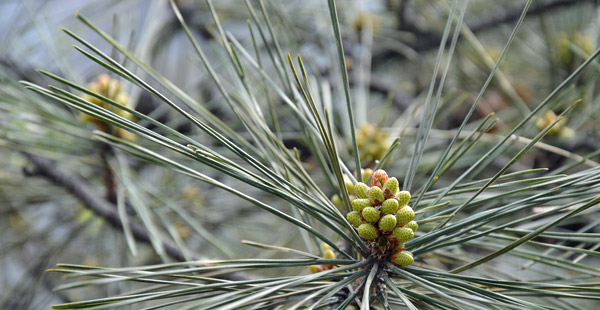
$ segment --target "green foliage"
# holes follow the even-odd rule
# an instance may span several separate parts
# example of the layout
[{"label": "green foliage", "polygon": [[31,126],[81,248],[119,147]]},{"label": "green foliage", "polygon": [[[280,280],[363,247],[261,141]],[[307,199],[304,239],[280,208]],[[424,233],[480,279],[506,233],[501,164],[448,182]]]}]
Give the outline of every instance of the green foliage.
[{"label": "green foliage", "polygon": [[[305,53],[295,59],[283,52],[303,43],[283,9],[259,0],[260,20],[253,2],[247,0],[248,40],[241,41],[229,31],[210,0],[204,8],[213,17],[209,30],[218,45],[204,45],[176,0],[170,5],[193,53],[189,62],[207,79],[202,82],[219,96],[214,105],[168,79],[141,56],[80,13],[76,15],[87,31],[63,29],[76,43],[74,50],[127,87],[151,95],[170,118],[159,118],[160,113],[142,113],[117,98],[85,86],[83,81],[40,70],[52,85],[22,81],[27,93],[15,85],[1,87],[0,109],[21,118],[3,122],[2,143],[15,151],[40,154],[67,163],[64,153],[76,158],[88,156],[93,163],[73,163],[70,170],[89,175],[88,166],[112,174],[117,184],[113,196],[125,241],[122,247],[138,258],[139,233],[134,223],[144,228],[153,251],[146,262],[98,267],[94,264],[60,263],[51,272],[64,274],[65,281],[55,289],[60,292],[107,286],[108,296],[87,295],[77,301],[53,305],[55,309],[161,308],[198,309],[519,309],[582,309],[600,303],[598,233],[590,232],[600,224],[597,219],[600,196],[600,166],[590,159],[599,154],[578,155],[561,149],[560,141],[543,140],[568,118],[581,121],[568,127],[576,131],[593,122],[599,101],[582,100],[568,89],[581,78],[593,94],[599,52],[581,44],[585,59],[569,53],[569,66],[577,65],[538,102],[521,99],[499,67],[521,30],[532,1],[526,2],[511,32],[503,35],[504,46],[491,64],[483,60],[487,76],[465,108],[465,98],[447,86],[455,61],[462,61],[457,50],[463,44],[480,52],[479,42],[464,22],[468,1],[416,3],[446,19],[427,90],[406,108],[389,112],[398,119],[384,132],[394,139],[385,152],[377,151],[362,168],[357,129],[387,118],[382,98],[352,100],[368,86],[363,80],[352,85],[342,38],[351,37],[340,1],[328,0],[328,36],[320,42],[335,50],[339,71],[329,77],[318,71],[317,63],[330,57]],[[474,114],[484,105],[485,93],[490,90],[515,94],[519,100],[505,100],[501,127],[491,113]],[[540,149],[570,159],[549,169],[526,165]],[[77,121],[79,112],[108,127],[87,138],[90,130]],[[355,30],[363,41],[372,39],[376,27],[361,23]],[[209,249],[198,256],[187,238],[192,234]],[[182,254],[182,261],[173,261],[172,250]],[[446,119],[458,115],[455,124],[447,125]],[[341,199],[339,206],[332,202],[332,194]],[[539,121],[550,110],[554,117]],[[379,168],[384,168],[397,178],[390,178]],[[128,138],[121,131],[136,135],[137,139]],[[363,175],[363,167],[376,172]]]}]

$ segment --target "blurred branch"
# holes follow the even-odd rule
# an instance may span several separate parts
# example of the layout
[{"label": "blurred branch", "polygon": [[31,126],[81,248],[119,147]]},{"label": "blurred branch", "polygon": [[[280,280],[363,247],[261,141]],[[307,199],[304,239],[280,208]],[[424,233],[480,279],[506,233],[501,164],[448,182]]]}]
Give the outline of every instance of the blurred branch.
[{"label": "blurred branch", "polygon": [[13,74],[19,79],[27,79],[27,73],[25,72],[10,59],[8,58],[0,58],[0,66],[5,68],[5,69]]},{"label": "blurred branch", "polygon": [[78,225],[69,229],[68,233],[65,234],[66,237],[56,244],[47,248],[40,253],[36,253],[30,256],[31,261],[24,263],[29,265],[26,270],[26,274],[22,276],[14,287],[5,291],[7,293],[0,304],[0,309],[30,309],[35,296],[37,292],[36,288],[41,284],[44,289],[61,303],[65,303],[70,301],[68,297],[63,292],[53,290],[54,286],[48,275],[44,271],[52,264],[53,258],[72,242],[80,233],[82,226]]},{"label": "blurred branch", "polygon": [[[518,19],[523,9],[523,6],[520,2],[519,4],[510,6],[503,10],[494,11],[487,16],[469,26],[472,32],[476,33],[490,29],[502,24],[508,23]],[[419,29],[414,25],[403,25],[404,28],[414,33],[417,37],[415,41],[411,42],[402,42],[417,52],[424,51],[438,47],[441,40],[441,35],[436,33],[429,32]],[[530,8],[528,12],[528,16],[533,16],[553,11],[560,8],[569,7],[580,4],[589,3],[597,4],[598,0],[555,0],[542,3],[538,2],[538,4]],[[405,57],[398,50],[385,50],[378,52],[373,57],[374,65],[384,63],[387,59],[397,57]]]},{"label": "blurred branch", "polygon": [[[99,216],[103,218],[113,226],[118,229],[123,229],[123,224],[117,210],[116,206],[99,197],[86,183],[82,178],[59,169],[55,162],[32,154],[23,152],[23,155],[34,165],[34,170],[28,172],[29,175],[42,177],[63,188],[81,201],[85,207],[89,209]],[[145,228],[137,223],[131,221],[130,226],[132,233],[136,240],[150,244],[150,238]],[[166,240],[162,240],[163,247],[169,256],[178,261],[185,261],[184,255],[176,245]]]},{"label": "blurred branch", "polygon": [[[469,27],[475,33],[492,28],[501,24],[508,23],[517,20],[521,14],[523,9],[523,4],[519,3],[518,5],[514,5],[509,7],[503,11],[495,12],[489,16],[483,18],[477,23]],[[528,11],[528,16],[538,15],[547,12],[564,7],[569,7],[578,4],[586,3],[587,2],[597,4],[597,0],[555,0],[533,6]]]},{"label": "blurred branch", "polygon": [[400,108],[404,111],[410,106],[414,98],[408,94],[404,92],[396,90],[387,80],[376,76],[371,76],[369,86],[370,92],[380,93],[385,96],[392,91],[393,95],[392,99],[393,101],[393,105]]},{"label": "blurred branch", "polygon": [[[85,207],[89,209],[99,216],[103,218],[115,228],[121,230],[123,229],[123,224],[117,210],[116,206],[99,197],[86,183],[82,178],[62,170],[53,161],[25,152],[21,152],[35,168],[31,171],[27,171],[28,175],[33,176],[40,176],[63,188],[81,201]],[[129,224],[132,233],[136,240],[151,244],[150,237],[145,228],[139,224],[131,221]],[[161,240],[166,253],[172,258],[177,261],[187,261],[179,248],[173,243],[166,240]],[[245,280],[252,278],[251,276],[241,272],[236,272],[219,276],[220,278],[234,281]],[[198,255],[192,254],[192,260],[203,259]]]},{"label": "blurred branch", "polygon": [[[399,108],[402,110],[406,110],[412,103],[414,99],[411,95],[407,93],[397,89],[387,78],[380,77],[376,75],[370,76],[368,87],[371,92],[380,94],[384,96],[388,96],[390,92],[394,94],[392,98],[394,106]],[[357,81],[351,73],[349,82],[351,86],[356,86]],[[332,79],[330,79],[330,84],[334,86],[336,82]]]}]

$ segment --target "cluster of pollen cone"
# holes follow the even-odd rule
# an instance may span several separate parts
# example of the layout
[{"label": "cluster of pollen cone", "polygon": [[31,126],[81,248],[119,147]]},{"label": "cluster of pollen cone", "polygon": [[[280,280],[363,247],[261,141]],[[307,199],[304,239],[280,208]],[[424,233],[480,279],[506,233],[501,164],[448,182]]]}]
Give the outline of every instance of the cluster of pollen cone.
[{"label": "cluster of pollen cone", "polygon": [[346,186],[350,194],[357,197],[351,202],[353,211],[347,213],[347,219],[356,229],[361,238],[367,240],[367,244],[374,255],[381,259],[388,258],[394,265],[402,267],[410,265],[414,262],[412,253],[404,250],[404,243],[412,239],[419,225],[414,220],[415,213],[412,208],[407,205],[411,197],[409,191],[399,191],[399,182],[395,177],[389,178],[384,170],[376,170],[372,176],[370,186],[364,183],[357,183],[352,186]]},{"label": "cluster of pollen cone", "polygon": [[[112,100],[124,106],[131,108],[129,96],[126,93],[117,79],[111,79],[107,74],[103,74],[98,77],[96,81],[88,85],[88,90]],[[106,132],[114,131],[113,133],[120,138],[132,141],[136,141],[136,136],[132,133],[121,128],[115,127],[111,127],[108,123],[82,112],[79,118],[82,123],[92,123],[96,125],[97,129]],[[132,121],[136,121],[134,115],[124,110],[117,108],[94,96],[85,93],[82,98],[94,104],[111,111],[122,117]]]}]

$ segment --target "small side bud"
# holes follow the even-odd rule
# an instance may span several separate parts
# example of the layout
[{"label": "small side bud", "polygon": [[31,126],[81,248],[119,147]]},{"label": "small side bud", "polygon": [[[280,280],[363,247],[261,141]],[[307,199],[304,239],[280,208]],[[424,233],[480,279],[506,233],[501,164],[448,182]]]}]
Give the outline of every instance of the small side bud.
[{"label": "small side bud", "polygon": [[331,199],[332,203],[337,207],[341,209],[342,207],[343,209],[343,202],[339,195],[335,194],[331,197]]},{"label": "small side bud", "polygon": [[323,257],[325,259],[332,259],[330,260],[336,259],[336,256],[334,252],[332,251],[334,250],[329,249],[325,251]]},{"label": "small side bud", "polygon": [[392,237],[399,243],[404,243],[410,240],[414,237],[414,232],[409,228],[402,227],[398,227],[394,229],[392,233]]},{"label": "small side bud", "polygon": [[362,169],[362,177],[364,181],[365,179],[365,181],[373,174],[373,170],[369,168],[365,169]]},{"label": "small side bud", "polygon": [[410,265],[415,262],[412,253],[407,251],[400,251],[402,252],[397,252],[393,254],[390,258],[391,262],[395,265],[401,267],[405,267]]},{"label": "small side bud", "polygon": [[326,252],[324,251],[330,250],[332,249],[330,245],[324,242],[321,242],[320,246],[321,250],[321,251]]},{"label": "small side bud", "polygon": [[354,185],[350,179],[349,178],[345,176],[344,178],[344,182],[346,189],[348,193],[348,194],[353,195],[354,193]]},{"label": "small side bud", "polygon": [[414,221],[411,221],[405,225],[404,226],[405,228],[409,228],[415,232],[418,230],[418,226],[419,226],[417,222],[413,220]]}]

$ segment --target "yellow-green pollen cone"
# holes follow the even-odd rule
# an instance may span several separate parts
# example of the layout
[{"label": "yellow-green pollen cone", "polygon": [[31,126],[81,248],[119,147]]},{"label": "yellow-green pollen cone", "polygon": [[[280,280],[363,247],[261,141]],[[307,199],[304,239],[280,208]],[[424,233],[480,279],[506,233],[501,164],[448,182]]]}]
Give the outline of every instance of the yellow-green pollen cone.
[{"label": "yellow-green pollen cone", "polygon": [[362,216],[366,221],[371,223],[375,223],[379,220],[380,216],[380,211],[373,207],[367,207],[362,210]]},{"label": "yellow-green pollen cone", "polygon": [[379,221],[379,227],[382,231],[387,232],[392,231],[396,226],[397,221],[395,216],[391,214],[390,214],[383,216]]},{"label": "yellow-green pollen cone", "polygon": [[357,230],[360,237],[361,237],[367,240],[372,240],[376,239],[379,235],[379,231],[371,224],[369,224],[365,223],[360,225]]},{"label": "yellow-green pollen cone", "polygon": [[332,203],[339,208],[343,208],[343,202],[339,195],[335,194],[331,197],[331,199]]},{"label": "yellow-green pollen cone", "polygon": [[407,205],[411,198],[411,194],[407,191],[400,191],[396,196],[400,207],[403,207]]},{"label": "yellow-green pollen cone", "polygon": [[353,210],[356,211],[360,212],[361,211],[366,207],[372,206],[371,205],[368,199],[356,199],[351,202],[351,203]]},{"label": "yellow-green pollen cone", "polygon": [[354,193],[354,185],[350,179],[346,176],[345,175],[344,180],[345,186],[347,191],[349,195],[353,195]]},{"label": "yellow-green pollen cone", "polygon": [[336,259],[336,256],[332,249],[328,249],[324,252],[323,257],[325,259],[329,259],[331,260]]},{"label": "yellow-green pollen cone", "polygon": [[346,216],[348,221],[352,226],[356,227],[360,226],[363,222],[359,212],[355,211],[350,211]]},{"label": "yellow-green pollen cone", "polygon": [[398,211],[399,205],[397,200],[393,198],[391,198],[384,201],[380,209],[383,214],[394,214]]},{"label": "yellow-green pollen cone", "polygon": [[368,198],[368,192],[369,188],[365,183],[359,182],[354,187],[354,191],[355,195],[359,198]]},{"label": "yellow-green pollen cone", "polygon": [[381,188],[377,187],[378,186],[374,186],[369,189],[369,198],[371,205],[375,206],[379,205],[385,201],[385,197]]},{"label": "yellow-green pollen cone", "polygon": [[402,226],[407,224],[414,219],[415,215],[415,214],[412,208],[408,206],[405,206],[401,208],[401,209],[397,211],[396,215],[398,223],[398,225]]},{"label": "yellow-green pollen cone", "polygon": [[419,226],[417,222],[413,220],[403,226],[406,228],[409,228],[415,232],[418,230],[418,226]]},{"label": "yellow-green pollen cone", "polygon": [[362,169],[362,176],[363,180],[367,180],[373,173],[373,170],[369,168],[365,169]]},{"label": "yellow-green pollen cone", "polygon": [[391,262],[395,265],[402,267],[405,267],[412,264],[414,260],[412,253],[407,251],[403,251],[401,252],[397,252],[393,254],[390,258]]},{"label": "yellow-green pollen cone", "polygon": [[399,184],[398,180],[394,177],[392,177],[387,180],[384,185],[382,190],[383,190],[385,197],[390,197],[394,196],[398,193],[399,189]]},{"label": "yellow-green pollen cone", "polygon": [[398,227],[393,230],[392,235],[395,238],[398,243],[404,243],[410,240],[414,237],[414,232],[409,228],[402,227]]},{"label": "yellow-green pollen cone", "polygon": [[[370,183],[370,187],[366,184],[361,182],[354,184],[351,189],[347,182],[349,192],[355,194],[357,198],[351,202],[353,211],[347,213],[346,217],[351,225],[356,228],[359,236],[366,241],[366,245],[377,259],[387,259],[395,265],[400,267],[404,267],[412,264],[414,260],[411,253],[404,251],[404,244],[413,238],[419,225],[414,220],[415,214],[411,207],[407,205],[411,198],[409,191],[399,191],[400,185],[397,179],[393,177],[390,178],[384,170],[379,169],[373,173],[373,178]],[[344,181],[350,181],[346,176]]]},{"label": "yellow-green pollen cone", "polygon": [[[124,92],[122,87],[118,80],[112,79],[106,74],[102,74],[98,76],[96,81],[88,85],[88,90],[99,95],[115,101],[123,106],[127,108],[131,108],[129,96]],[[114,127],[110,124],[102,120],[81,112],[78,120],[83,123],[93,123],[99,131],[111,132],[120,138],[131,141],[137,140],[137,136],[134,134],[120,127]],[[92,103],[117,114],[122,117],[131,121],[136,121],[135,116],[129,112],[125,110],[112,105],[94,96],[85,93],[82,98]]]}]

